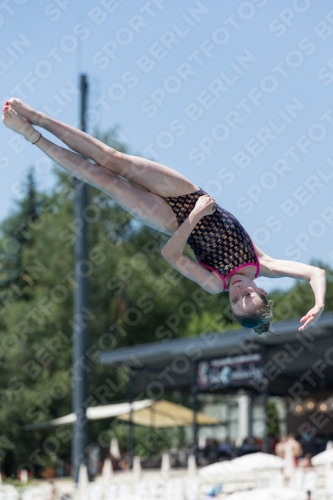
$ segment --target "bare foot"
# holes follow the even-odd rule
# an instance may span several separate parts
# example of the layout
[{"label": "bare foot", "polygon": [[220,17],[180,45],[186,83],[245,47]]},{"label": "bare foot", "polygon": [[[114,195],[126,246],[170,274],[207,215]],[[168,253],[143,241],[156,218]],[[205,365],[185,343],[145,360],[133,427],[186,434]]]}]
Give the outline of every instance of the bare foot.
[{"label": "bare foot", "polygon": [[38,112],[18,98],[11,98],[7,101],[11,107],[31,124],[34,125],[39,125],[40,123],[41,117],[41,113]]},{"label": "bare foot", "polygon": [[39,135],[38,131],[32,127],[32,125],[28,123],[26,119],[25,119],[10,106],[7,106],[3,111],[2,120],[5,126],[13,131],[22,135],[30,142],[34,142],[38,139]]}]

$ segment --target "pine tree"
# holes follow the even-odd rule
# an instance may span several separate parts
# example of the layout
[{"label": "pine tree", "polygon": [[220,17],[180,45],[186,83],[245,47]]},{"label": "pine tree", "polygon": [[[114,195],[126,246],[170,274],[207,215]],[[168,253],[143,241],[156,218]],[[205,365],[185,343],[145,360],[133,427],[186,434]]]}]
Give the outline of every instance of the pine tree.
[{"label": "pine tree", "polygon": [[32,229],[37,222],[39,216],[38,215],[41,211],[42,201],[37,193],[33,171],[30,170],[27,177],[25,194],[22,200],[18,202],[18,206],[13,215],[9,217],[1,224],[0,229],[2,236],[2,244],[0,250],[0,266],[1,270],[0,279],[0,300],[2,303],[2,307],[6,307],[6,303],[17,296],[24,297],[27,301],[29,297],[29,287],[33,282],[33,278],[30,271],[23,266],[23,257],[24,249],[32,245]]}]

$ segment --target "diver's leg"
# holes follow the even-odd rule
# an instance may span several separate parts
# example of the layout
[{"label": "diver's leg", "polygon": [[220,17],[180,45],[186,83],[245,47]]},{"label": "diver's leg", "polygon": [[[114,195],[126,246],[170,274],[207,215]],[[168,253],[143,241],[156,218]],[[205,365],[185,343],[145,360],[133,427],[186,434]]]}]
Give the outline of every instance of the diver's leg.
[{"label": "diver's leg", "polygon": [[[160,196],[132,184],[126,180],[118,176],[103,166],[96,164],[90,162],[78,154],[54,144],[42,136],[35,145],[55,162],[62,167],[72,175],[100,189],[109,195],[121,206],[144,224],[169,234],[172,234],[177,229],[178,225],[176,218],[169,204]],[[23,135],[30,143],[36,142],[39,137],[39,132],[16,112],[10,107],[3,112],[3,121],[6,126],[16,132]]]},{"label": "diver's leg", "polygon": [[36,125],[45,129],[54,135],[70,148],[78,153],[90,158],[98,164],[103,166],[114,173],[127,179],[135,183],[149,191],[163,197],[171,197],[196,192],[199,188],[180,173],[168,167],[156,162],[136,156],[128,155],[118,151],[85,133],[35,110],[24,103],[19,99],[13,98],[8,101],[11,107],[32,124]]}]

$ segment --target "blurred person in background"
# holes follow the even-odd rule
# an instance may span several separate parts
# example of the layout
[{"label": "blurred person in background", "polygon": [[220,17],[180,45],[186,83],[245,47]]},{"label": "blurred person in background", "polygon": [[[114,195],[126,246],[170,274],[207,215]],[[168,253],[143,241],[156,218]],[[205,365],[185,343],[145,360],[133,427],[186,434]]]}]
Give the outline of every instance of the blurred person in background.
[{"label": "blurred person in background", "polygon": [[238,451],[238,456],[242,456],[254,453],[259,451],[260,448],[257,443],[255,438],[251,436],[248,437],[244,439],[242,444]]},{"label": "blurred person in background", "polygon": [[301,444],[296,439],[294,434],[289,434],[286,441],[286,445],[291,446],[293,455],[295,461],[295,465],[297,466],[299,461],[299,459],[303,454],[303,450]]},{"label": "blurred person in background", "polygon": [[234,458],[235,454],[235,446],[228,436],[223,442],[218,445],[218,459],[225,458]]},{"label": "blurred person in background", "polygon": [[276,444],[275,449],[275,454],[279,457],[284,459],[285,457],[285,444],[287,440],[287,436],[283,436],[279,439],[281,440]]},{"label": "blurred person in background", "polygon": [[312,460],[312,454],[309,452],[305,454],[304,458],[300,459],[299,462],[299,466],[305,469],[309,469],[313,467]]}]

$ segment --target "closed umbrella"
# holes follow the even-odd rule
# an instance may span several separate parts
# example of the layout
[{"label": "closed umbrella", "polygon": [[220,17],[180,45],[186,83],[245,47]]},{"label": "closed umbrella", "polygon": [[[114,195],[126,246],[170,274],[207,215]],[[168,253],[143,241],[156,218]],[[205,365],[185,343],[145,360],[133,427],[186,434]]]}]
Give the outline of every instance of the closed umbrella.
[{"label": "closed umbrella", "polygon": [[325,466],[324,483],[325,486],[324,486],[326,494],[329,498],[333,493],[333,477],[330,464],[326,464]]},{"label": "closed umbrella", "polygon": [[132,470],[133,476],[134,481],[139,481],[142,477],[142,469],[141,464],[140,457],[136,456],[133,461],[133,466]]},{"label": "closed umbrella", "polygon": [[229,500],[306,500],[306,495],[298,491],[292,490],[288,488],[271,489],[264,489],[257,489],[239,492],[231,494],[226,498]]},{"label": "closed umbrella", "polygon": [[290,479],[293,475],[295,472],[295,465],[294,452],[293,445],[291,441],[287,441],[285,444],[285,460],[284,471],[284,475],[286,479]]},{"label": "closed umbrella", "polygon": [[193,455],[189,455],[188,459],[187,470],[187,476],[188,478],[192,478],[196,477],[197,473],[196,463],[195,456]]},{"label": "closed umbrella", "polygon": [[108,487],[113,477],[113,471],[112,462],[110,458],[106,458],[103,465],[102,472],[102,480],[105,487]]},{"label": "closed umbrella", "polygon": [[170,476],[170,468],[171,470],[170,461],[170,455],[167,453],[163,453],[162,457],[161,470],[161,475],[163,479],[168,480]]},{"label": "closed umbrella", "polygon": [[323,452],[319,453],[319,454],[312,458],[312,464],[316,466],[329,464],[333,464],[333,449],[328,449]]},{"label": "closed umbrella", "polygon": [[87,492],[89,485],[89,480],[87,467],[85,464],[81,464],[79,470],[78,482],[77,491],[77,497],[81,499],[82,498],[88,493]]},{"label": "closed umbrella", "polygon": [[204,467],[199,470],[199,476],[208,482],[213,483],[217,483],[221,482],[224,478],[228,478],[232,475],[237,473],[236,468],[233,466],[232,461],[224,461],[220,462]]},{"label": "closed umbrella", "polygon": [[110,448],[110,453],[116,460],[120,460],[121,459],[121,455],[120,453],[118,440],[117,438],[113,438],[111,439]]},{"label": "closed umbrella", "polygon": [[[333,482],[332,467],[332,463],[328,460],[325,464],[324,474],[325,480],[325,490],[326,494],[328,497],[332,495],[333,491]],[[328,450],[332,450],[333,446],[333,442],[332,441],[328,441],[326,447],[326,452],[328,452]],[[312,462],[313,464],[313,460],[312,458]]]},{"label": "closed umbrella", "polygon": [[[326,476],[330,475],[332,466],[331,462],[327,462],[325,465],[325,474]],[[330,439],[330,441],[328,441],[326,447],[326,451],[331,450],[333,449],[333,443]],[[313,461],[312,462],[313,464]]]},{"label": "closed umbrella", "polygon": [[242,472],[249,472],[254,471],[259,472],[276,471],[283,468],[285,463],[285,460],[269,454],[259,452],[252,454],[246,455],[242,457],[236,458],[230,461],[225,461],[216,463],[203,468],[199,471],[199,475],[208,482],[213,482],[217,483],[232,476]]},{"label": "closed umbrella", "polygon": [[333,462],[333,448],[329,448],[324,451],[313,457],[311,461],[313,465],[317,466],[319,465],[332,464]]},{"label": "closed umbrella", "polygon": [[231,463],[240,470],[249,470],[264,469],[269,470],[282,468],[284,465],[284,460],[277,456],[260,452],[251,454],[231,460]]}]

